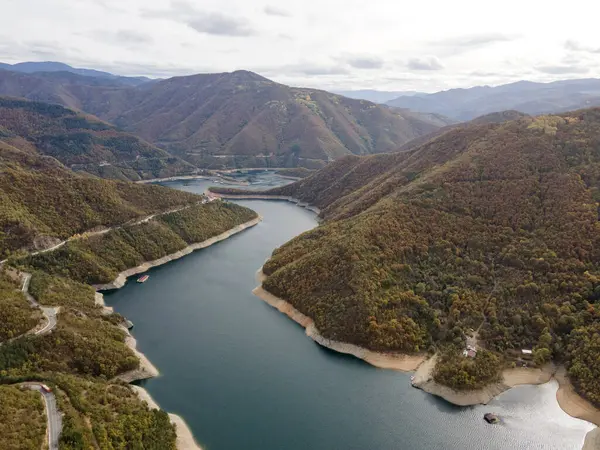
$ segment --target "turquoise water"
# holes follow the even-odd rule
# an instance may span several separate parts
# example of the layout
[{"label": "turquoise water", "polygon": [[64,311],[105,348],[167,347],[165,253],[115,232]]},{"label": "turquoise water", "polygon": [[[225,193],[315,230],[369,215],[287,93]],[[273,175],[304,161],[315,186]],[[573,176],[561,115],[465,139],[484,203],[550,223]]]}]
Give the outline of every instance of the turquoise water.
[{"label": "turquoise water", "polygon": [[[305,336],[302,328],[250,293],[256,285],[255,273],[276,247],[316,225],[315,215],[286,201],[238,201],[265,216],[262,223],[227,240],[150,271],[150,279],[144,284],[128,283],[123,289],[106,295],[106,302],[135,323],[134,333],[139,347],[161,371],[161,377],[144,382],[144,386],[165,410],[179,414],[187,421],[197,440],[207,450],[259,449],[264,450],[439,450],[580,449],[585,435],[593,426],[565,415],[555,401],[556,384],[518,387],[507,392],[487,406],[458,408],[411,387],[409,374],[373,368],[359,360],[324,349]],[[185,183],[173,182],[168,186],[201,193],[209,183],[203,180]],[[488,426],[481,417],[489,410],[501,414],[502,425]]]}]

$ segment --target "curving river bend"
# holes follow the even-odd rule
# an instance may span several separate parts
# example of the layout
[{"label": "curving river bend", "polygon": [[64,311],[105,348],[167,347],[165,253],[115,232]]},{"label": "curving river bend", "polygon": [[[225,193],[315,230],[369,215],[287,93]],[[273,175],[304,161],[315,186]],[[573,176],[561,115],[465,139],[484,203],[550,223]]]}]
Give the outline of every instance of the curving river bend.
[{"label": "curving river bend", "polygon": [[[287,202],[254,200],[237,202],[258,211],[265,219],[262,223],[227,240],[150,271],[151,278],[144,284],[129,283],[121,290],[105,295],[106,302],[135,323],[134,333],[139,347],[161,371],[161,377],[145,382],[144,386],[165,410],[182,415],[205,450],[400,450],[448,450],[581,449],[585,435],[594,426],[570,417],[560,409],[555,399],[557,385],[553,382],[540,386],[521,386],[506,392],[487,406],[457,408],[410,386],[410,375],[374,368],[359,360],[323,349],[306,337],[302,328],[250,293],[256,285],[255,274],[274,249],[295,236],[317,225],[314,214]],[[202,193],[211,183],[203,179],[190,182],[170,182],[169,187]],[[501,426],[491,426],[484,423],[481,416],[489,410],[500,414],[505,421]]]}]

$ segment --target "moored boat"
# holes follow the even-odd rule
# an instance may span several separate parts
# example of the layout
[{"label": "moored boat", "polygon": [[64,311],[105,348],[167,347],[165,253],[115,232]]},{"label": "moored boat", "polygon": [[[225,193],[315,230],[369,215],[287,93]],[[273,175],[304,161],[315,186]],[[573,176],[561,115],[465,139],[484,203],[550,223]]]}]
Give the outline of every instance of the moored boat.
[{"label": "moored boat", "polygon": [[137,280],[138,283],[142,283],[146,282],[149,278],[149,275],[144,275],[140,277]]},{"label": "moored boat", "polygon": [[491,424],[495,424],[499,423],[500,419],[499,418],[496,414],[490,413],[486,413],[485,415],[484,413],[484,418],[486,421],[487,422]]}]

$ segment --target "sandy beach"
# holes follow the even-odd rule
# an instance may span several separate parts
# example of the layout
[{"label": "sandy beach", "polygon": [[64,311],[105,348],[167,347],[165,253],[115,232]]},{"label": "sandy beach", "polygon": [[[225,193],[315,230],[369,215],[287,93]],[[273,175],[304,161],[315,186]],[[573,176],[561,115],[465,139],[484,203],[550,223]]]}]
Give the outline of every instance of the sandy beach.
[{"label": "sandy beach", "polygon": [[119,289],[125,285],[127,278],[147,271],[151,268],[165,264],[183,257],[197,250],[205,248],[230,237],[240,232],[257,224],[262,220],[262,216],[258,217],[235,227],[218,235],[199,243],[192,244],[179,251],[155,260],[146,262],[136,267],[128,269],[122,272],[110,283],[94,285],[93,286],[97,291],[101,291]]}]

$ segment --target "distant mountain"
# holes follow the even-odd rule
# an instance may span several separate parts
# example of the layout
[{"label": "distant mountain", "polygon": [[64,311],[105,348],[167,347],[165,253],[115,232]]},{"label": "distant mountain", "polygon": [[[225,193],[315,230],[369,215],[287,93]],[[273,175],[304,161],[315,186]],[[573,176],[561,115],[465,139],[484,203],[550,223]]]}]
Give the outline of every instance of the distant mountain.
[{"label": "distant mountain", "polygon": [[367,90],[358,90],[332,91],[335,93],[350,98],[367,100],[376,103],[384,103],[402,96],[410,96],[420,94],[416,91],[384,91],[365,89]]},{"label": "distant mountain", "polygon": [[158,178],[193,173],[196,168],[181,160],[131,134],[120,131],[115,127],[92,116],[84,115],[58,105],[0,97],[0,141],[27,154],[35,156],[42,155],[54,158],[73,170],[103,177],[125,180],[134,180]]},{"label": "distant mountain", "polygon": [[493,112],[507,110],[514,110],[533,115],[562,112],[570,110],[600,105],[600,79],[582,79],[578,80],[566,80],[549,83],[538,83],[523,81],[495,87],[482,86],[465,89],[453,89],[432,94],[421,94],[414,96],[402,96],[386,103],[391,106],[406,108],[416,111],[442,114],[451,118],[462,121],[470,120],[476,117]]},{"label": "distant mountain", "polygon": [[318,90],[293,88],[272,81],[248,71],[178,77],[132,87],[119,86],[113,83],[103,84],[97,78],[89,77],[89,82],[79,75],[23,74],[0,70],[0,94],[57,103],[88,112],[136,134],[197,166],[207,168],[244,167],[297,167],[318,168],[330,161],[349,154],[363,155],[395,151],[406,142],[435,130],[446,123],[438,117],[393,109],[363,100],[356,100]]},{"label": "distant mountain", "polygon": [[67,72],[88,77],[103,78],[119,80],[121,83],[134,86],[151,80],[150,78],[144,77],[127,77],[116,75],[106,72],[91,69],[75,68],[69,65],[59,62],[54,62],[49,61],[45,62],[25,62],[13,64],[0,63],[0,69],[23,73],[56,72]]}]

